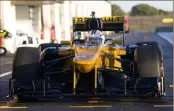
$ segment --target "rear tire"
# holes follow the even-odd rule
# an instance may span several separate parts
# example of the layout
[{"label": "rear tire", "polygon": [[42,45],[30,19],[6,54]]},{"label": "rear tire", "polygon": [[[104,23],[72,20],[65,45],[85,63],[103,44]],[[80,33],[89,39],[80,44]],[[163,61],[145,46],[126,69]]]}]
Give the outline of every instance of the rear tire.
[{"label": "rear tire", "polygon": [[156,81],[153,80],[148,82],[148,81],[143,84],[147,84],[145,85],[149,84],[150,85],[152,81],[152,85],[154,92],[155,93],[152,93],[151,97],[159,98],[165,95],[165,88],[164,75],[163,58],[162,52],[159,45],[155,42],[152,42],[148,43],[147,41],[147,45],[143,45],[136,48],[134,54],[135,54],[134,57],[136,58],[134,58],[136,65],[136,76],[142,78],[140,77],[150,78],[146,80],[148,80],[154,78],[156,78],[158,82],[155,86],[154,82]]}]

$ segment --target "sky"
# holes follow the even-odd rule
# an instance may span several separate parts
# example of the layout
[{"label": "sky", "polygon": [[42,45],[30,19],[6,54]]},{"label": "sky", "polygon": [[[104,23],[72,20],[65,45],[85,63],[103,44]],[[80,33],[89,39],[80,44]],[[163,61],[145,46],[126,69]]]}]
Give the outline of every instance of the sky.
[{"label": "sky", "polygon": [[121,5],[121,7],[125,12],[129,12],[133,6],[139,4],[143,3],[151,5],[159,9],[162,9],[168,11],[173,11],[173,1],[118,1],[114,0],[116,1],[112,0],[109,0],[110,3],[118,4],[120,7]]}]

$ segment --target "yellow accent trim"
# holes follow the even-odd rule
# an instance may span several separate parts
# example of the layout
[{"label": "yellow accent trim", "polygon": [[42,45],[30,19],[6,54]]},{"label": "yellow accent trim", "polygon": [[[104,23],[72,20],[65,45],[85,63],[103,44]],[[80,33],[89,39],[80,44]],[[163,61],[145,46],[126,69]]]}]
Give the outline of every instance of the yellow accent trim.
[{"label": "yellow accent trim", "polygon": [[112,44],[122,44],[122,40],[112,40]]},{"label": "yellow accent trim", "polygon": [[60,41],[60,44],[63,45],[72,45],[72,42],[70,41]]},{"label": "yellow accent trim", "polygon": [[[95,62],[97,62],[95,68],[95,87],[94,85],[95,89],[97,89],[97,85],[98,77],[98,70],[97,72],[98,66],[97,68],[98,64],[98,60]],[[96,93],[96,92],[95,91],[95,93]]]},{"label": "yellow accent trim", "polygon": [[[73,80],[74,78],[73,84],[73,88],[76,89],[76,84],[77,82],[76,75],[77,77],[75,67],[74,65],[74,73]],[[75,93],[75,92],[74,91],[74,93]]]}]

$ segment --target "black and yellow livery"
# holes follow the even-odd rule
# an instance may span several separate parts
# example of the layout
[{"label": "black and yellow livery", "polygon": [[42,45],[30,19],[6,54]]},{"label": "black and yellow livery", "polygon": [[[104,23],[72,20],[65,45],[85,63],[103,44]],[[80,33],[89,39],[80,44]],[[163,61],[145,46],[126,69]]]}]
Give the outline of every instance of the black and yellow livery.
[{"label": "black and yellow livery", "polygon": [[[124,17],[120,16],[110,16],[106,17],[102,17],[101,19],[103,23],[123,23],[124,19]],[[86,17],[75,17],[74,19],[73,17],[74,24],[85,24],[85,22],[88,21],[86,20],[90,18]]]},{"label": "black and yellow livery", "polygon": [[[116,47],[117,43],[112,40],[108,42],[103,45],[95,45],[91,46],[86,43],[82,44],[73,44],[73,42],[60,42],[63,44],[55,44],[49,43],[40,45],[39,48],[27,47],[22,47],[18,48],[15,54],[13,66],[12,77],[9,82],[9,95],[13,100],[16,96],[19,99],[25,100],[33,98],[55,97],[58,99],[63,99],[70,96],[80,97],[81,98],[85,96],[89,97],[103,97],[110,98],[114,99],[114,96],[130,96],[132,95],[150,97],[161,97],[165,95],[164,73],[163,66],[163,56],[159,45],[155,42],[140,42],[135,45],[129,45],[126,47],[124,46],[121,48]],[[101,18],[97,18],[93,17],[88,19],[84,18],[76,18],[73,20],[74,26],[74,31],[88,31],[96,29],[99,30],[107,30],[111,31],[120,30],[124,30],[124,26],[123,17],[115,17]],[[74,99],[78,101],[78,98]]]},{"label": "black and yellow livery", "polygon": [[[98,22],[101,21],[103,25],[103,27],[97,30],[106,31],[123,31],[124,21],[124,17],[120,16],[111,16],[109,17],[96,18],[94,19],[98,20]],[[88,26],[86,25],[88,25],[87,22],[89,19],[88,17],[77,17],[73,18],[73,27],[74,25],[73,30],[76,31],[86,31],[90,30]]]},{"label": "black and yellow livery", "polygon": [[[125,33],[129,33],[130,29],[129,16],[104,16],[106,17],[102,17],[100,18],[103,23],[104,27],[103,25],[103,29],[100,30],[104,31],[112,31],[114,30],[115,32],[124,31]],[[79,27],[84,27],[83,31],[89,30],[85,27],[85,22],[90,18],[88,17],[74,17],[73,20],[74,27],[77,27],[77,28],[74,28],[75,31],[78,31],[78,28]],[[123,28],[124,26],[124,30]]]}]

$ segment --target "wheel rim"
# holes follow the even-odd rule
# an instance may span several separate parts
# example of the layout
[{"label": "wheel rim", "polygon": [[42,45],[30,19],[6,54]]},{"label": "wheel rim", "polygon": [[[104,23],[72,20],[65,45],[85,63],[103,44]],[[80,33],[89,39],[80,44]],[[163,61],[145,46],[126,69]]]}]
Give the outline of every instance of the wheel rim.
[{"label": "wheel rim", "polygon": [[0,49],[0,54],[4,54],[5,52],[5,50],[1,48]]}]

